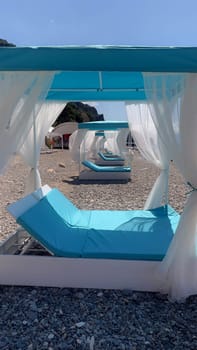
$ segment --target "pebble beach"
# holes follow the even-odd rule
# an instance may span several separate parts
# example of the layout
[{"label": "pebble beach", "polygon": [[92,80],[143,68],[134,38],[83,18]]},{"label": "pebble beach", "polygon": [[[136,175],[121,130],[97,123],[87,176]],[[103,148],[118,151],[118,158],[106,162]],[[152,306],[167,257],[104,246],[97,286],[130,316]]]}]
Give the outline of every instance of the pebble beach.
[{"label": "pebble beach", "polygon": [[[170,302],[166,296],[158,293],[145,293],[134,291],[55,288],[0,286],[0,350],[68,350],[191,350],[197,350],[197,296],[191,296],[183,303]],[[78,207],[82,209],[114,209],[118,210],[131,209],[142,209],[151,188],[159,173],[157,168],[142,158],[139,152],[135,150],[132,165],[131,181],[124,184],[105,183],[99,184],[80,184],[78,180],[78,165],[72,161],[68,150],[42,151],[40,161],[40,171],[43,184],[47,184],[52,187],[56,187],[61,191]],[[10,163],[0,180],[0,237],[3,241],[17,226],[14,219],[7,213],[6,206],[23,196],[25,180],[28,174],[28,169],[17,155]],[[179,172],[172,163],[169,178],[169,203],[181,214],[187,197],[188,188]]]}]

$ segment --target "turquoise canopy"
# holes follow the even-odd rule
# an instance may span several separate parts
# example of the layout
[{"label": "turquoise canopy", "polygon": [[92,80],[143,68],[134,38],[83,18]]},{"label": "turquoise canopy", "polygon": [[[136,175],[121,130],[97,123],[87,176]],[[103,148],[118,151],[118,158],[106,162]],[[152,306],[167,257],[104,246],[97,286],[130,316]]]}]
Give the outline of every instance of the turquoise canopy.
[{"label": "turquoise canopy", "polygon": [[141,72],[197,72],[197,47],[141,47],[119,46],[89,46],[85,47],[77,46],[68,46],[64,47],[0,47],[0,71],[57,71],[47,98],[49,100],[79,101],[98,100],[144,100],[145,98],[143,79]]},{"label": "turquoise canopy", "polygon": [[25,71],[39,70],[46,71],[50,70],[63,71],[104,71],[131,72],[135,71],[140,72],[144,71],[157,72],[197,72],[197,47],[142,47],[120,46],[67,46],[63,47],[0,47],[0,70]]},{"label": "turquoise canopy", "polygon": [[56,74],[50,90],[46,99],[53,100],[57,99],[60,100],[76,100],[81,101],[90,100],[94,101],[99,100],[144,100],[145,98],[143,77],[141,73],[137,72],[89,72],[91,71],[83,72],[63,72]]}]

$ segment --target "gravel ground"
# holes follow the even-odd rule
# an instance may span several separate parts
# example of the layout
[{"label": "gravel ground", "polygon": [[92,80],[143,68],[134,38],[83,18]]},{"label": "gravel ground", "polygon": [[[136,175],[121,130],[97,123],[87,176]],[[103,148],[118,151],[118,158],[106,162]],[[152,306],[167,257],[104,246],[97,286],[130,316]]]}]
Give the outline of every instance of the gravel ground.
[{"label": "gravel ground", "polygon": [[[32,350],[36,349],[63,350],[71,349],[88,350],[141,350],[146,349],[169,350],[190,349],[197,350],[197,296],[189,297],[185,303],[170,303],[165,296],[155,293],[144,293],[128,291],[95,290],[83,289],[16,287],[0,286],[0,350]],[[53,187],[57,187],[65,194],[79,207],[85,209],[141,209],[158,174],[158,170],[140,157],[139,152],[135,152],[133,163],[132,180],[127,184],[86,184],[80,185],[77,180],[78,168],[76,164],[70,160],[68,150],[41,154],[40,167],[43,182]],[[24,181],[28,171],[17,156],[11,163],[5,174],[1,177],[0,188],[0,223],[1,239],[5,237],[16,228],[15,222],[6,211],[5,206],[21,197],[24,190]],[[177,211],[181,212],[185,202],[187,189],[181,176],[172,165],[170,175],[170,189],[169,202]]]}]

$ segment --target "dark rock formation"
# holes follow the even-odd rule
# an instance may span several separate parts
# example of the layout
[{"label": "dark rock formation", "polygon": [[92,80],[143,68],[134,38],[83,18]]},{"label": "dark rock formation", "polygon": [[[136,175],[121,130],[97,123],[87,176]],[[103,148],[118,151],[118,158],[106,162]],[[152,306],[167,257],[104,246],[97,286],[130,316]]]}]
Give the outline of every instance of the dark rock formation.
[{"label": "dark rock formation", "polygon": [[96,121],[100,120],[100,121],[104,120],[103,114],[98,114],[96,108],[84,103],[80,102],[69,102],[58,117],[53,125],[54,126],[56,126],[62,123],[66,122],[70,122],[72,121],[80,123],[83,122]]},{"label": "dark rock formation", "polygon": [[17,46],[13,44],[8,42],[7,40],[1,39],[0,40],[0,47],[13,47]]}]

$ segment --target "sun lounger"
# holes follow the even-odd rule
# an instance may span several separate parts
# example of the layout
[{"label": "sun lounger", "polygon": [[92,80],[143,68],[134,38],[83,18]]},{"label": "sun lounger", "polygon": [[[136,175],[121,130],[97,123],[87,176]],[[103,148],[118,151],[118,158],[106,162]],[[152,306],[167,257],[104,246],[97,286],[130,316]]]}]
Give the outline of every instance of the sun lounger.
[{"label": "sun lounger", "polygon": [[130,167],[120,166],[101,166],[94,163],[86,160],[82,162],[83,165],[96,172],[123,172],[123,173],[127,172],[131,172],[131,168]]},{"label": "sun lounger", "polygon": [[155,261],[162,260],[165,255],[177,226],[179,221],[179,215],[171,206],[162,207],[152,210],[128,210],[124,211],[112,210],[80,210],[57,189],[51,189],[47,186],[42,189],[31,194],[13,204],[8,206],[8,211],[15,217],[17,222],[33,237],[37,240],[48,250],[53,254],[60,257],[81,258],[104,259],[143,260],[148,260]]},{"label": "sun lounger", "polygon": [[124,162],[125,160],[125,159],[117,155],[110,154],[106,154],[105,152],[105,154],[101,152],[98,152],[98,154],[101,158],[102,160],[107,161],[119,161]]}]

